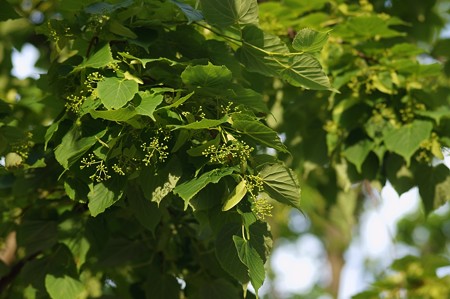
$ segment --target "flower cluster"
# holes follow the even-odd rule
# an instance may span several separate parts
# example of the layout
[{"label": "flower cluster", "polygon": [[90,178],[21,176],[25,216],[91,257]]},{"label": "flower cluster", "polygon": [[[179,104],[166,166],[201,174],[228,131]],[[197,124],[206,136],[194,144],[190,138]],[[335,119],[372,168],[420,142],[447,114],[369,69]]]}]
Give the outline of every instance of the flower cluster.
[{"label": "flower cluster", "polygon": [[263,191],[263,185],[264,181],[263,180],[260,176],[256,175],[248,175],[246,176],[247,188],[252,195],[253,196],[255,196],[255,192],[257,195],[258,193]]},{"label": "flower cluster", "polygon": [[263,220],[267,217],[271,217],[272,215],[271,210],[272,212],[273,207],[268,201],[268,196],[264,193],[262,193],[263,189],[263,185],[264,181],[260,176],[256,175],[247,175],[246,178],[247,185],[247,189],[250,195],[251,201],[252,199],[251,206],[252,211],[259,220]]},{"label": "flower cluster", "polygon": [[81,164],[80,169],[88,168],[92,166],[95,166],[95,171],[89,178],[94,181],[99,182],[107,180],[112,177],[108,174],[108,168],[105,164],[103,160],[96,160],[94,154],[90,153],[86,159],[86,157],[81,160]]},{"label": "flower cluster", "polygon": [[84,85],[85,85],[88,92],[93,92],[98,82],[103,80],[104,76],[102,75],[98,72],[93,72],[89,74],[88,73],[86,80],[84,81]]},{"label": "flower cluster", "polygon": [[70,96],[66,97],[66,101],[65,106],[67,111],[70,111],[74,113],[79,113],[80,110],[82,105],[86,99],[86,97],[84,96],[79,96],[72,94]]},{"label": "flower cluster", "polygon": [[441,144],[440,144],[438,135],[434,132],[432,132],[430,138],[427,139],[421,142],[417,157],[416,155],[416,159],[420,162],[423,162],[428,163],[432,161],[433,157],[434,156],[440,159],[444,159],[444,156],[443,156]]},{"label": "flower cluster", "polygon": [[[159,138],[155,137],[153,137],[149,143],[142,143],[141,147],[144,152],[144,157],[143,161],[146,166],[150,165],[152,161],[153,159],[153,161],[158,160],[156,161],[164,162],[167,158],[169,154],[167,145],[159,141]],[[168,137],[166,135],[164,139],[165,141]]]},{"label": "flower cluster", "polygon": [[28,132],[26,138],[17,142],[12,144],[11,147],[11,151],[17,154],[23,158],[25,160],[28,158],[30,150],[33,146],[33,143],[31,139],[33,135],[32,134],[31,132]]},{"label": "flower cluster", "polygon": [[218,147],[214,145],[210,146],[201,153],[205,156],[209,158],[211,163],[227,164],[237,159],[239,163],[243,163],[249,158],[251,153],[254,149],[242,141],[233,140],[225,144],[222,144]]},{"label": "flower cluster", "polygon": [[266,216],[267,217],[271,217],[272,216],[272,212],[273,206],[268,202],[268,198],[263,194],[261,194],[256,197],[252,196],[252,205],[251,207],[252,211],[259,220],[264,220]]},{"label": "flower cluster", "polygon": [[116,163],[114,164],[113,164],[112,168],[114,172],[118,174],[118,175],[125,176],[125,172],[124,172],[122,167]]}]

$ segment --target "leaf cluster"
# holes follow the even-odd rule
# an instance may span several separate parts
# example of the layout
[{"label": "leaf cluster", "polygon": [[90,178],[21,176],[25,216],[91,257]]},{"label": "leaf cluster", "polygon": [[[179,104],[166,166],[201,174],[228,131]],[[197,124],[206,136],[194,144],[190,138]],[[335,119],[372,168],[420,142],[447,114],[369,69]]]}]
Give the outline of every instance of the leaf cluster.
[{"label": "leaf cluster", "polygon": [[[267,34],[258,27],[258,4],[254,0],[200,1],[200,9],[179,1],[146,0],[113,2],[75,1],[49,2],[50,7],[40,11],[45,19],[37,28],[37,33],[46,38],[47,73],[40,76],[34,96],[40,106],[51,102],[49,113],[41,106],[25,116],[21,112],[32,107],[23,89],[18,106],[2,98],[0,120],[1,155],[6,156],[0,179],[4,197],[2,223],[8,224],[1,234],[17,233],[17,261],[2,266],[2,292],[9,298],[25,292],[27,298],[52,297],[83,298],[115,295],[124,298],[238,298],[246,295],[249,281],[257,293],[265,278],[264,264],[270,252],[272,241],[266,218],[271,216],[272,202],[277,201],[300,209],[300,192],[296,174],[275,156],[266,154],[267,148],[284,153],[288,152],[277,133],[266,125],[267,107],[257,82],[261,76],[276,77],[298,87],[318,89],[332,89],[314,53],[321,51],[327,36],[307,29],[290,46],[274,35]],[[34,121],[35,114],[40,116],[40,121]]]}]

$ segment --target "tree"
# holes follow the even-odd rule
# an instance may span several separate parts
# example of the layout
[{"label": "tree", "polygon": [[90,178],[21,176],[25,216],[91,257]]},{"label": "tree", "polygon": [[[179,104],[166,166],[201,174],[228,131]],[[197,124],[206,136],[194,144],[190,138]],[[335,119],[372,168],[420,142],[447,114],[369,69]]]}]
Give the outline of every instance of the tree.
[{"label": "tree", "polygon": [[[278,122],[270,124],[286,134],[286,144],[293,154],[290,164],[299,175],[302,189],[302,207],[312,223],[311,231],[323,241],[332,270],[332,282],[326,292],[337,296],[341,271],[345,262],[344,255],[352,239],[352,233],[358,224],[363,198],[376,198],[377,190],[389,181],[400,195],[418,185],[426,215],[449,199],[449,169],[440,163],[443,158],[442,151],[448,148],[448,48],[448,39],[440,38],[440,33],[446,23],[440,13],[448,2],[442,1],[417,2],[413,4],[397,1],[316,1],[312,4],[305,1],[285,1],[281,3],[265,2],[260,7],[261,20],[266,20],[265,29],[287,37],[294,29],[308,27],[321,31],[331,28],[330,37],[319,57],[339,94],[310,91],[301,93],[287,85],[279,84],[272,93],[272,111]],[[408,278],[406,268],[419,262],[421,268],[431,267],[415,286],[400,279],[396,285],[379,283],[372,295],[378,297],[381,292],[392,290],[392,298],[408,290],[411,296],[422,296],[435,282],[437,293],[427,292],[428,298],[448,297],[449,288],[439,289],[448,283],[448,278],[436,279],[435,269],[449,263],[445,242],[422,254],[421,259],[406,259],[397,263],[394,268]],[[283,218],[287,218],[287,213],[281,212],[282,217],[277,218],[279,237],[294,238]],[[444,256],[439,262],[431,263],[429,257]],[[416,221],[418,226],[429,222]],[[438,228],[432,234],[441,234]],[[277,226],[272,222],[273,233]],[[434,222],[434,214],[428,221]]]},{"label": "tree", "polygon": [[[0,167],[1,235],[7,240],[0,269],[0,290],[4,298],[80,298],[116,296],[123,298],[230,298],[253,297],[246,287],[250,281],[257,294],[265,278],[264,266],[272,246],[272,235],[266,221],[270,221],[276,239],[284,222],[278,222],[280,204],[304,210],[314,222],[316,233],[326,239],[328,255],[337,277],[343,264],[342,255],[350,241],[360,191],[351,185],[360,182],[367,192],[389,180],[400,193],[418,185],[427,213],[448,200],[449,170],[441,164],[432,163],[434,157],[443,159],[441,148],[450,146],[448,82],[439,64],[420,64],[415,57],[422,52],[413,39],[424,40],[424,31],[406,33],[401,6],[395,0],[390,9],[378,2],[358,1],[292,1],[258,3],[252,0],[212,0],[190,1],[131,0],[127,1],[41,1],[28,7],[16,1],[2,2],[0,15],[3,53],[0,102],[0,155],[4,157],[4,167]],[[39,66],[47,71],[37,80],[18,80],[10,76],[12,47],[19,48],[28,41],[41,51]],[[332,285],[329,292],[336,295],[338,286]],[[286,136],[285,144],[280,140],[280,132]],[[303,203],[300,199],[299,184],[303,191]]]}]

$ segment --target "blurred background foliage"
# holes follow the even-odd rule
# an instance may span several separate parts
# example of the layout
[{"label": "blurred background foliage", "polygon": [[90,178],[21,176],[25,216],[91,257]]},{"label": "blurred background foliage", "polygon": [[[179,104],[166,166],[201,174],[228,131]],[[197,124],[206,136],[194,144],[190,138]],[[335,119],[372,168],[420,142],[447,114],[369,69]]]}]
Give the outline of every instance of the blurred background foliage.
[{"label": "blurred background foliage", "polygon": [[[449,170],[442,162],[449,146],[449,106],[450,102],[449,77],[449,1],[260,1],[260,16],[264,28],[288,39],[300,28],[308,27],[323,31],[330,30],[330,38],[319,58],[339,93],[301,91],[275,81],[269,100],[274,120],[269,123],[285,136],[285,141],[293,154],[285,159],[298,171],[301,181],[304,213],[311,223],[299,236],[313,234],[322,242],[330,267],[322,272],[315,295],[308,290],[306,294],[287,296],[287,298],[315,298],[325,294],[335,297],[339,294],[341,275],[349,253],[349,246],[359,238],[362,231],[361,215],[368,210],[377,210],[382,187],[389,183],[400,195],[418,185],[422,205],[418,211],[402,220],[391,236],[394,247],[406,245],[414,256],[403,257],[405,253],[395,253],[393,258],[400,258],[389,267],[370,267],[371,263],[383,263],[378,260],[369,261],[366,270],[375,274],[373,289],[360,294],[355,298],[445,298],[449,296],[449,275],[436,277],[436,269],[450,264],[449,247],[449,215],[448,202],[442,214],[436,215],[431,212],[450,199],[450,183]],[[294,242],[300,234],[292,230],[292,211],[276,213],[272,225],[275,236]],[[413,238],[414,232],[424,238]]]},{"label": "blurred background foliage", "polygon": [[[417,186],[421,200],[421,207],[398,222],[391,242],[408,246],[410,255],[397,254],[395,263],[387,267],[366,266],[374,275],[373,285],[354,298],[449,298],[450,275],[438,275],[437,269],[450,265],[450,210],[447,202],[450,197],[450,173],[442,161],[450,144],[450,28],[450,1],[442,0],[412,1],[390,0],[286,0],[282,1],[259,1],[260,26],[289,42],[301,28],[307,27],[329,33],[328,43],[317,56],[338,92],[302,90],[275,80],[256,75],[248,78],[258,85],[272,111],[267,122],[280,133],[292,154],[284,157],[287,164],[297,172],[301,183],[303,216],[286,207],[277,206],[270,221],[275,241],[284,246],[306,235],[314,235],[324,248],[324,267],[316,285],[305,294],[285,293],[269,281],[265,298],[318,298],[337,297],[341,286],[341,275],[350,245],[360,232],[361,216],[366,209],[376,209],[382,187],[389,182],[400,195]],[[77,6],[78,1],[9,0],[0,2],[0,99],[0,116],[8,126],[0,127],[0,153],[27,151],[36,142],[40,142],[45,134],[44,128],[62,108],[49,96],[43,95],[41,89],[43,82],[34,78],[20,79],[11,75],[13,49],[21,50],[27,42],[37,48],[40,54],[35,66],[47,71],[50,51],[45,39],[34,30],[62,7]],[[39,198],[48,198],[48,192],[57,178],[46,167],[14,184],[18,194],[26,198],[36,181],[42,186]],[[6,238],[20,210],[20,204],[12,211],[6,195],[7,181],[3,180],[0,186],[0,209],[3,216],[0,235]],[[4,156],[7,168],[20,163],[21,155]],[[299,217],[310,224],[299,230],[293,228],[292,222]],[[40,122],[42,127],[33,128],[33,135],[15,128],[29,128]],[[47,227],[44,233],[50,237],[54,227]],[[0,166],[0,174],[5,174],[5,169]],[[439,213],[433,211],[444,204]],[[277,280],[273,271],[271,281]],[[55,215],[45,215],[49,220]],[[15,104],[13,111],[9,104]]]}]

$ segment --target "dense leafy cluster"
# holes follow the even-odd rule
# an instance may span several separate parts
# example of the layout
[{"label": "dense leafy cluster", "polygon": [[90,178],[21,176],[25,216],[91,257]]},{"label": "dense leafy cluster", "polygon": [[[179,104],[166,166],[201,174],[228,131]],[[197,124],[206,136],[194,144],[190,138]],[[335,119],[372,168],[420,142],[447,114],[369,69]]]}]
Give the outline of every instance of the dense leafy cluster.
[{"label": "dense leafy cluster", "polygon": [[26,297],[79,298],[116,294],[124,298],[180,298],[237,298],[246,292],[248,281],[258,291],[265,278],[264,264],[271,249],[270,233],[264,219],[271,215],[272,199],[299,208],[300,195],[296,175],[275,157],[264,153],[266,148],[287,152],[278,135],[263,122],[267,109],[258,86],[261,76],[278,77],[294,86],[321,89],[332,89],[316,58],[307,52],[319,52],[326,40],[311,29],[299,34],[292,44],[294,52],[276,36],[265,33],[258,27],[258,5],[256,1],[201,1],[200,11],[180,1],[53,2],[36,31],[50,40],[48,72],[38,80],[39,91],[32,100],[52,111],[34,110],[43,119],[27,124],[19,114],[26,98],[20,93],[19,106],[7,98],[2,100],[1,137],[8,140],[1,150],[6,165],[2,170],[2,203],[4,231],[17,233],[17,260],[27,261],[25,267],[19,263],[4,269],[1,288],[6,296],[17,296],[24,291]]},{"label": "dense leafy cluster", "polygon": [[[439,41],[428,53],[410,41],[412,35],[422,40],[430,34],[415,16],[424,10],[423,19],[436,20],[431,9],[435,1],[415,4],[419,12],[402,11],[401,1],[309,0],[260,1],[252,0],[188,0],[30,1],[9,0],[0,2],[0,156],[3,162],[0,168],[0,235],[5,241],[5,255],[0,255],[0,294],[5,298],[215,298],[253,298],[253,293],[247,291],[249,281],[257,294],[265,278],[264,266],[272,248],[272,234],[266,221],[271,221],[275,237],[285,236],[286,206],[300,209],[299,180],[303,191],[302,208],[313,222],[315,234],[323,237],[333,273],[339,273],[357,218],[361,195],[376,197],[376,188],[389,181],[400,194],[417,185],[427,213],[449,200],[450,171],[439,162],[450,143],[449,81],[440,68],[449,73],[446,41]],[[393,265],[394,272],[357,298],[371,298],[379,294],[394,297],[403,292],[435,299],[448,296],[447,280],[438,278],[434,270],[449,261],[443,254],[446,241],[424,250],[424,258],[405,257]],[[28,40],[42,53],[37,64],[45,70],[38,80],[11,78],[11,49],[20,48]],[[438,59],[443,63],[424,63],[416,58]],[[338,286],[331,286],[329,293],[336,295]],[[445,231],[436,238],[446,240]]]},{"label": "dense leafy cluster", "polygon": [[[270,20],[268,28],[292,28],[308,26],[314,28],[322,28],[326,23],[332,30],[331,38],[318,58],[328,70],[333,80],[333,87],[341,91],[325,97],[323,93],[308,92],[298,101],[295,90],[285,84],[281,88],[284,97],[276,99],[283,104],[285,124],[280,130],[287,132],[288,144],[301,136],[300,150],[307,151],[309,140],[317,140],[319,132],[324,145],[318,150],[304,152],[298,164],[305,165],[305,160],[321,166],[330,157],[333,164],[347,168],[346,175],[349,181],[354,182],[362,179],[377,180],[383,185],[387,178],[401,194],[417,184],[428,212],[445,202],[449,198],[437,190],[450,182],[450,174],[442,169],[443,165],[431,165],[433,159],[443,160],[442,148],[449,147],[448,130],[450,111],[448,107],[448,80],[442,77],[441,63],[420,63],[415,57],[425,53],[420,47],[406,41],[402,27],[409,25],[398,18],[376,12],[368,1],[362,1],[360,6],[343,4],[346,1],[335,1],[328,7],[323,0],[309,7],[294,10],[289,1],[283,5],[270,2],[261,5],[261,14]],[[288,120],[299,118],[317,128],[311,131],[309,125],[297,130]],[[311,106],[312,97],[322,102]],[[425,179],[424,172],[437,174]],[[308,17],[297,18],[303,15]]]}]

